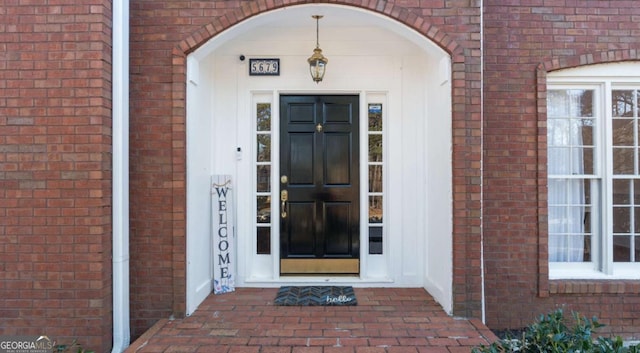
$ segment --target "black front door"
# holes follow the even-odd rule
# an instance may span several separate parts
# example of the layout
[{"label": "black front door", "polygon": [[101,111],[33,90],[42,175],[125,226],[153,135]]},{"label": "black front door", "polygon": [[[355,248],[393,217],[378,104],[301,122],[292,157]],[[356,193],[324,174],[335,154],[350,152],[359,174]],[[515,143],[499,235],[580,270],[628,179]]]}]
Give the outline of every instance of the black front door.
[{"label": "black front door", "polygon": [[311,95],[283,95],[280,100],[280,205],[281,232],[280,236],[281,274],[359,274],[359,143],[358,138],[359,98],[354,95],[315,96]]}]

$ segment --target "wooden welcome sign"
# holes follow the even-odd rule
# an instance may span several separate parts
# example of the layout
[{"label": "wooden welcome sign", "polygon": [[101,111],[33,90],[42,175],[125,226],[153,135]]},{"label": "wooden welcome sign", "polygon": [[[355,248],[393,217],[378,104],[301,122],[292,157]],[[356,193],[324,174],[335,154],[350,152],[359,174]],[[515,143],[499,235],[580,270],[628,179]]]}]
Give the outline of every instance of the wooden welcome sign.
[{"label": "wooden welcome sign", "polygon": [[233,203],[231,177],[230,175],[213,175],[211,183],[212,207],[212,230],[213,264],[214,294],[219,294],[231,292],[235,291],[234,266],[233,267],[235,253],[233,225]]}]

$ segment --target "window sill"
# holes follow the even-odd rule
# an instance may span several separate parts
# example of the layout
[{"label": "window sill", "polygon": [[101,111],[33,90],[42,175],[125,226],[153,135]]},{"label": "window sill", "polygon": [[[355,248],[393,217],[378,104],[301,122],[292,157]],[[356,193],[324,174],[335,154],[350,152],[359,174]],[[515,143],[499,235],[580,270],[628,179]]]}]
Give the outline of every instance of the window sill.
[{"label": "window sill", "polygon": [[611,294],[634,293],[640,293],[640,270],[629,268],[617,268],[611,275],[582,266],[588,264],[550,264],[549,273],[549,294]]},{"label": "window sill", "polygon": [[613,266],[613,270],[611,274],[609,274],[596,270],[594,263],[555,263],[549,263],[549,280],[591,280],[595,281],[602,280],[606,281],[613,280],[620,280],[624,281],[629,280],[633,280],[640,281],[640,264],[634,263],[618,263]]}]

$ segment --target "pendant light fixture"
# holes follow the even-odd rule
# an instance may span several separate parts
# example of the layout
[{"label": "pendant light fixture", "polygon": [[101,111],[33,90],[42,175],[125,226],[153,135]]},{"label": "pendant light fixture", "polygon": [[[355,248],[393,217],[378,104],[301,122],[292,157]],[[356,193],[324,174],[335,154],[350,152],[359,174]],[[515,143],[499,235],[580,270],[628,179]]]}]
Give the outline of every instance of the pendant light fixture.
[{"label": "pendant light fixture", "polygon": [[308,58],[310,73],[314,82],[318,83],[322,81],[324,76],[328,59],[322,55],[322,51],[319,46],[319,20],[324,16],[318,15],[313,15],[312,18],[316,19],[316,47],[313,52],[312,56]]}]

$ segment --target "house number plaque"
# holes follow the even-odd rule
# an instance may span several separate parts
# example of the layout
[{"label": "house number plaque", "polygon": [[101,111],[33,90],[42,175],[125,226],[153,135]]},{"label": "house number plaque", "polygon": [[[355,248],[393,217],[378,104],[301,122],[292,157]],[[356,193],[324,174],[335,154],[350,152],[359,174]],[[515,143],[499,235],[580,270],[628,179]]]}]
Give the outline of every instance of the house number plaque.
[{"label": "house number plaque", "polygon": [[257,59],[249,59],[249,76],[280,76],[280,59]]}]

